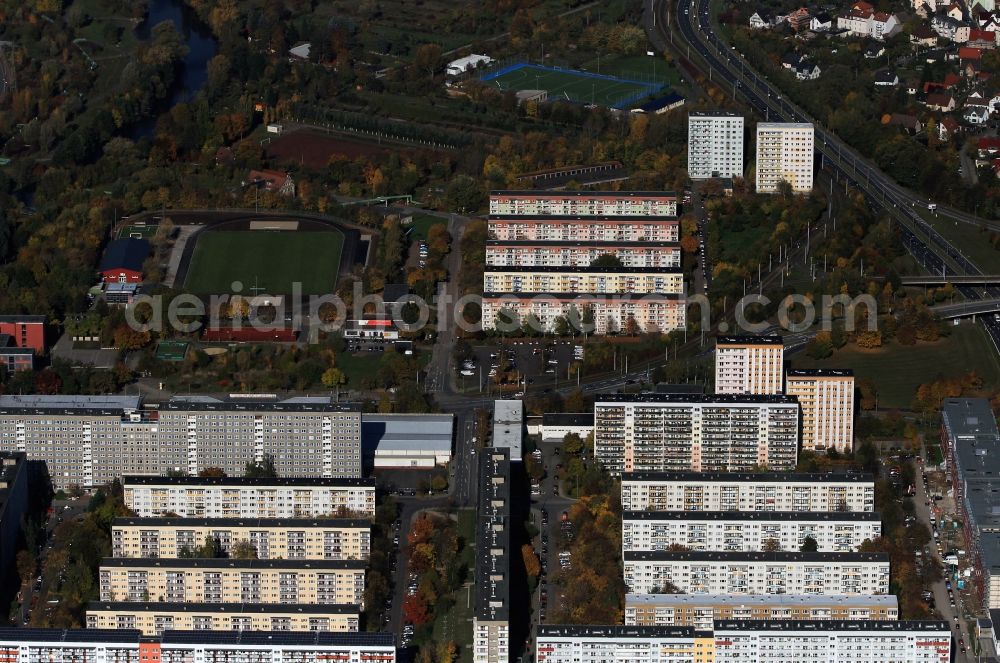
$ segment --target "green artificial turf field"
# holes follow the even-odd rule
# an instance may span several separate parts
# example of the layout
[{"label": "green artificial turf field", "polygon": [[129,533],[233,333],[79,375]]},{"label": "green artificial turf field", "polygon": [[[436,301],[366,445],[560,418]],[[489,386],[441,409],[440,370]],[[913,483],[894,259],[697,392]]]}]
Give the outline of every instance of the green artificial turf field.
[{"label": "green artificial turf field", "polygon": [[300,282],[302,294],[325,294],[334,292],[338,276],[344,237],[339,231],[332,230],[317,232],[302,232],[255,230],[243,231],[207,231],[198,236],[184,284],[187,291],[197,294],[220,294],[233,292],[233,281],[242,282],[242,294],[249,296],[257,294],[291,294],[293,282]]},{"label": "green artificial turf field", "polygon": [[505,90],[547,90],[549,102],[560,99],[581,103],[590,103],[607,107],[616,107],[652,94],[662,88],[662,84],[641,82],[619,79],[614,77],[570,70],[558,70],[535,65],[525,64],[484,77],[484,81]]}]

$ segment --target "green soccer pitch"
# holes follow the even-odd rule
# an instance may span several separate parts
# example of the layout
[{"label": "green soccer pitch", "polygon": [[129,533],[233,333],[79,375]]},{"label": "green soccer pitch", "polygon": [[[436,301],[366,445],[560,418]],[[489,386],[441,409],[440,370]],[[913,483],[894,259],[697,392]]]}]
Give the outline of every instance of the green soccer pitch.
[{"label": "green soccer pitch", "polygon": [[292,283],[300,282],[302,294],[328,294],[335,291],[344,241],[342,232],[332,229],[327,231],[282,231],[260,230],[234,231],[206,231],[199,234],[185,278],[184,287],[189,292],[202,295],[231,293],[234,280],[242,283],[241,295],[248,296],[263,293],[275,295],[292,293]]}]

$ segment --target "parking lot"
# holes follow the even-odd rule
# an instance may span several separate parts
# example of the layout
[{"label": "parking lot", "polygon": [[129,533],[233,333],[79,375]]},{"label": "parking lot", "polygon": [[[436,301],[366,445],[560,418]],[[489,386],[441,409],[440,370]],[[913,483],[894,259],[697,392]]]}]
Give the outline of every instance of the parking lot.
[{"label": "parking lot", "polygon": [[544,391],[569,384],[577,378],[570,374],[569,367],[576,361],[583,361],[583,345],[568,340],[534,339],[513,339],[500,344],[473,347],[473,358],[456,366],[458,385],[463,390],[480,390],[520,397],[534,391]]}]

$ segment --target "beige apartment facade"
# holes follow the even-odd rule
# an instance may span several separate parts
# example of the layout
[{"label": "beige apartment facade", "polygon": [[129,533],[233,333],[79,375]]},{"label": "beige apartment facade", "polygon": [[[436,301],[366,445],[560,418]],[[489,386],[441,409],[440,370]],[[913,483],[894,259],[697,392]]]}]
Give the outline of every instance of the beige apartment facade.
[{"label": "beige apartment facade", "polygon": [[766,472],[627,472],[622,475],[621,486],[622,509],[628,511],[674,511],[697,512],[703,511],[866,512],[874,511],[874,476],[866,473],[843,474]]},{"label": "beige apartment facade", "polygon": [[898,619],[899,614],[897,597],[893,594],[871,595],[849,595],[845,594],[823,595],[800,594],[766,595],[692,594],[627,594],[625,602],[625,626],[690,626],[702,630],[711,630],[716,620],[742,619],[757,620],[793,619],[798,620],[870,620],[889,621]]},{"label": "beige apartment facade", "polygon": [[341,605],[207,604],[160,602],[133,603],[100,601],[87,604],[86,628],[123,630],[136,629],[148,636],[159,635],[168,630],[193,631],[267,631],[358,632],[361,611],[357,605]]},{"label": "beige apartment facade", "polygon": [[173,559],[190,555],[208,540],[216,544],[223,553],[230,554],[235,544],[242,542],[252,544],[258,559],[317,560],[367,560],[370,554],[371,521],[360,519],[252,519],[121,518],[115,520],[112,527],[112,555],[117,558],[164,558]]},{"label": "beige apartment facade", "polygon": [[715,363],[715,394],[733,394],[774,395],[783,393],[784,361],[784,346],[780,336],[722,336],[717,339]]},{"label": "beige apartment facade", "polygon": [[488,240],[486,248],[486,264],[499,267],[588,267],[602,255],[614,255],[625,267],[639,267],[663,269],[677,268],[681,266],[681,250],[679,244],[672,242],[596,242],[574,241],[557,242],[507,241]]},{"label": "beige apartment facade", "polygon": [[781,181],[790,183],[793,193],[809,193],[813,187],[814,141],[814,126],[810,123],[779,123],[763,122],[757,124],[757,145],[755,170],[756,174],[756,188],[759,193],[777,193]]},{"label": "beige apartment facade", "polygon": [[368,517],[375,515],[375,478],[293,478],[249,479],[233,477],[169,477],[125,476],[123,480],[125,505],[136,515],[144,518],[171,515],[187,518],[316,518],[342,515]]},{"label": "beige apartment facade", "polygon": [[786,373],[786,394],[797,397],[801,410],[801,438],[803,450],[834,449],[839,452],[848,453],[853,450],[855,402],[855,378],[851,369],[792,369]]},{"label": "beige apartment facade", "polygon": [[101,601],[191,603],[318,604],[362,605],[364,595],[366,562],[358,560],[339,561],[220,559],[145,559],[110,558],[102,560],[99,573]]},{"label": "beige apartment facade", "polygon": [[684,293],[684,283],[683,274],[679,268],[652,270],[642,267],[629,268],[623,267],[607,271],[586,267],[575,268],[565,267],[540,267],[526,268],[522,266],[503,267],[491,266],[484,271],[484,292],[525,293],[561,293],[622,294],[639,293],[643,294],[680,295]]},{"label": "beige apartment facade", "polygon": [[564,216],[677,216],[677,195],[672,192],[646,192],[632,191],[612,192],[590,191],[545,191],[523,190],[519,191],[492,191],[490,197],[490,215],[506,215],[529,216],[541,215]]}]

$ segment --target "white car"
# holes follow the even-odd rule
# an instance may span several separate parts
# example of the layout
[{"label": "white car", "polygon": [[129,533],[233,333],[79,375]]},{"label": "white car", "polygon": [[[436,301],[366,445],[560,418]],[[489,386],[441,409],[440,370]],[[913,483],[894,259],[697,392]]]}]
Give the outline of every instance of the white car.
[{"label": "white car", "polygon": [[471,376],[475,375],[475,371],[468,369],[464,369],[460,371],[460,374],[464,376]]}]

